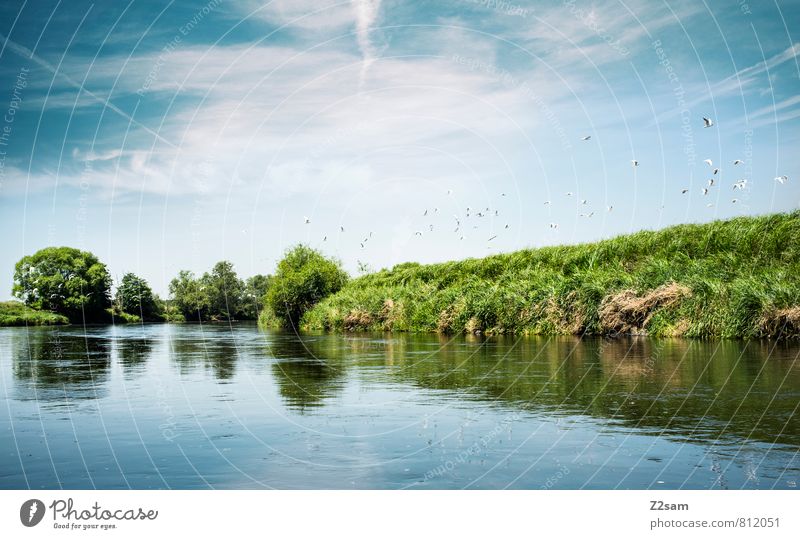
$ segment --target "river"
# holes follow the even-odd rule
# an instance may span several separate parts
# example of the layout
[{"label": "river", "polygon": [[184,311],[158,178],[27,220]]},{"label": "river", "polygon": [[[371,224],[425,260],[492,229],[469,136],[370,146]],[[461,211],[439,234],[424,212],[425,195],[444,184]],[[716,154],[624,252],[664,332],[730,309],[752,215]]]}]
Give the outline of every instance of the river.
[{"label": "river", "polygon": [[393,334],[295,334],[259,330],[253,323],[177,324],[48,328],[0,328],[0,450],[0,488],[141,489],[252,488],[479,489],[675,489],[796,489],[800,478],[800,344],[787,342],[629,338],[527,337],[482,337]]}]

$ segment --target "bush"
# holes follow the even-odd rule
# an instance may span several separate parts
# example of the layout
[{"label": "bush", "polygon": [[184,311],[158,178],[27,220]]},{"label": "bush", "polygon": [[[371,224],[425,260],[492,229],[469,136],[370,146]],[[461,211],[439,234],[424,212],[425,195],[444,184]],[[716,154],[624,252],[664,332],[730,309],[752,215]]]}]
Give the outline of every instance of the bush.
[{"label": "bush", "polygon": [[325,258],[320,252],[304,245],[298,245],[287,252],[284,258],[280,261],[266,297],[266,306],[284,326],[297,328],[303,315],[321,300],[330,295],[339,291],[347,282],[348,276],[342,269],[339,261]]},{"label": "bush", "polygon": [[148,321],[161,320],[161,307],[146,280],[137,276],[132,273],[126,273],[121,280],[116,292],[115,301],[115,306],[119,313],[113,313],[124,318],[123,314],[134,315],[142,320]]}]

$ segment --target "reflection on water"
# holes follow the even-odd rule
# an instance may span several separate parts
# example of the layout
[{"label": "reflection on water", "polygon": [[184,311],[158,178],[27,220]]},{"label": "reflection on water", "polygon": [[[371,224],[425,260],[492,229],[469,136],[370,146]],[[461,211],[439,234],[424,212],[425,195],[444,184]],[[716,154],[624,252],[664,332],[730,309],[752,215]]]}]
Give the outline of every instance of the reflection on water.
[{"label": "reflection on water", "polygon": [[631,338],[492,338],[365,334],[349,335],[261,333],[252,325],[186,325],[74,328],[0,328],[0,365],[9,415],[0,415],[2,447],[18,459],[6,459],[0,468],[0,487],[201,488],[205,487],[354,488],[726,488],[796,488],[799,467],[800,346],[790,343]]}]

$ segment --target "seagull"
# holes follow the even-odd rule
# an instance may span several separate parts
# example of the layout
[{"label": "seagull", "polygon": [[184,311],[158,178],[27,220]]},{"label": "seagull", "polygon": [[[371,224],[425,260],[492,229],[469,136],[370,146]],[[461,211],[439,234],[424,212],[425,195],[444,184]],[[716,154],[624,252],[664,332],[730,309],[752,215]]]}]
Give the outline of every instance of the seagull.
[{"label": "seagull", "polygon": [[703,188],[703,195],[706,196],[708,194],[709,190],[708,188]]},{"label": "seagull", "polygon": [[631,160],[632,166],[635,167],[639,166],[639,164],[638,160]]},{"label": "seagull", "polygon": [[741,179],[734,183],[733,188],[734,190],[738,189],[743,190],[745,189],[747,183],[747,179]]},{"label": "seagull", "polygon": [[417,231],[416,230],[415,235],[417,235],[421,237],[423,236],[423,235],[422,231]]},{"label": "seagull", "polygon": [[685,194],[690,190],[686,188],[685,188],[683,190],[682,188],[681,194]]},{"label": "seagull", "polygon": [[344,228],[345,227],[341,226],[340,227],[341,232],[344,232]]},{"label": "seagull", "polygon": [[556,229],[558,228],[558,224],[556,223],[550,223],[549,226],[552,229]]},{"label": "seagull", "polygon": [[566,196],[572,196],[573,194],[572,192],[568,192],[567,191]]},{"label": "seagull", "polygon": [[788,182],[788,176],[785,175],[774,178],[776,179],[774,180],[777,181],[782,184],[784,184],[787,180]]},{"label": "seagull", "polygon": [[452,190],[450,189],[447,190],[447,195],[451,195],[452,194]]},{"label": "seagull", "polygon": [[305,224],[310,224],[310,218],[306,217],[304,217],[304,220]]},{"label": "seagull", "polygon": [[506,224],[504,228],[507,229],[509,228],[509,224]]},{"label": "seagull", "polygon": [[427,208],[424,212],[423,216],[427,216],[428,212]]},{"label": "seagull", "polygon": [[547,205],[551,204],[551,201],[547,200],[549,201],[545,201],[543,204],[543,205]]},{"label": "seagull", "polygon": [[439,210],[438,207],[435,207],[434,210],[435,213],[438,213]]},{"label": "seagull", "polygon": [[743,161],[739,159],[735,159],[733,163],[734,165],[738,165],[743,163]]},{"label": "seagull", "polygon": [[718,174],[719,170],[719,168],[715,168],[713,172],[713,176],[714,175]]},{"label": "seagull", "polygon": [[507,195],[505,193],[501,193],[501,196],[504,197]]},{"label": "seagull", "polygon": [[429,226],[430,231],[432,232],[433,230],[433,226],[431,223]]},{"label": "seagull", "polygon": [[711,159],[704,159],[706,160],[702,161],[710,166],[713,166],[713,163]]},{"label": "seagull", "polygon": [[711,207],[713,207],[713,203],[708,203],[706,206],[710,208]]},{"label": "seagull", "polygon": [[708,186],[710,187],[714,185],[714,179],[712,178],[708,180]]},{"label": "seagull", "polygon": [[607,208],[607,212],[611,212],[613,209],[613,204],[612,206],[608,206]]},{"label": "seagull", "polygon": [[491,237],[491,239],[490,237],[488,241],[490,241],[494,240],[497,236],[498,235],[495,235]]},{"label": "seagull", "polygon": [[588,202],[588,200],[587,199],[583,199],[581,202],[582,205],[586,205]]},{"label": "seagull", "polygon": [[586,141],[590,140],[592,136],[588,135],[581,138],[583,139],[580,140]]},{"label": "seagull", "polygon": [[735,198],[730,202],[735,203],[737,203],[738,200]]},{"label": "seagull", "polygon": [[364,244],[365,243],[360,243],[361,248],[363,249],[365,247]]},{"label": "seagull", "polygon": [[714,125],[713,121],[711,119],[704,117],[703,118],[704,124],[704,128],[708,128]]},{"label": "seagull", "polygon": [[328,241],[327,240],[327,236],[324,236],[323,241],[324,242]]}]

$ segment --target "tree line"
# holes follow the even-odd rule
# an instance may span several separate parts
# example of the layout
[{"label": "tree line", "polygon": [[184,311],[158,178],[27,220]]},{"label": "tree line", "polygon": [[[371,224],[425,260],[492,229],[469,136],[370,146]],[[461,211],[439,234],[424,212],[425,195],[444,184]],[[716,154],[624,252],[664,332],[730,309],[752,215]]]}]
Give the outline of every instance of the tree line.
[{"label": "tree line", "polygon": [[304,313],[325,297],[341,289],[349,278],[338,260],[326,258],[318,251],[301,244],[290,249],[279,263],[275,275],[256,275],[246,279],[239,278],[231,261],[219,261],[210,271],[198,276],[185,269],[169,282],[169,298],[163,299],[154,293],[146,280],[130,272],[123,275],[112,296],[113,281],[106,266],[92,253],[69,247],[48,247],[21,259],[15,266],[12,294],[33,309],[65,315],[71,322],[97,323],[119,321],[129,322],[254,320],[260,317],[268,323],[296,328]]}]

